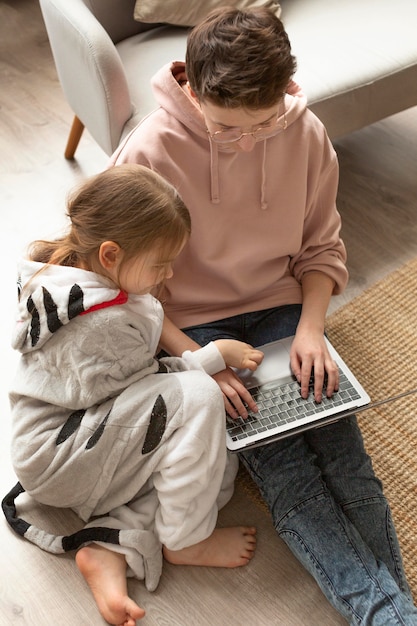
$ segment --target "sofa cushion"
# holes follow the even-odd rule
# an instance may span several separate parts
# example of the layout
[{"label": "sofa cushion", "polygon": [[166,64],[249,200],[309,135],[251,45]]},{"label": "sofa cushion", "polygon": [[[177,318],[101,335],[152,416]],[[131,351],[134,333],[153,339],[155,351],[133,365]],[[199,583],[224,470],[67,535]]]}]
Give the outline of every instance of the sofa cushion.
[{"label": "sofa cushion", "polygon": [[394,12],[392,0],[384,0],[360,2],[323,0],[306,1],[298,0],[281,0],[282,20],[291,42],[292,51],[297,61],[296,81],[307,95],[309,106],[324,123],[330,136],[336,138],[417,104],[417,41],[415,31],[417,20],[417,2],[413,0],[396,0]]},{"label": "sofa cushion", "polygon": [[232,6],[239,9],[244,9],[256,7],[266,7],[276,12],[277,16],[280,17],[281,9],[279,3],[275,0],[227,0],[200,0],[200,2],[178,2],[178,0],[136,0],[134,12],[134,16],[135,20],[145,23],[161,23],[182,26],[193,26],[203,19],[210,11],[223,6]]}]

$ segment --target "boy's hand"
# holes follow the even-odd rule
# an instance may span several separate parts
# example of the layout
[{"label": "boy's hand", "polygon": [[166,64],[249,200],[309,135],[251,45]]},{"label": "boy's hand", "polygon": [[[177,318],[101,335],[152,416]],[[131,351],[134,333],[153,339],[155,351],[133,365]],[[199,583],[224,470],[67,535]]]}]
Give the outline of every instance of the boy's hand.
[{"label": "boy's hand", "polygon": [[304,399],[308,397],[310,389],[309,385],[312,372],[314,369],[314,398],[316,402],[321,402],[323,393],[323,385],[325,381],[325,393],[327,397],[331,397],[333,393],[339,389],[339,375],[337,365],[332,358],[325,343],[323,334],[305,334],[297,330],[290,352],[291,366],[293,372],[300,384],[301,395]]},{"label": "boy's hand", "polygon": [[234,367],[238,369],[248,369],[252,371],[255,371],[262,361],[264,356],[262,352],[243,342],[237,340],[225,339],[222,339],[213,341],[221,353],[227,366]]}]

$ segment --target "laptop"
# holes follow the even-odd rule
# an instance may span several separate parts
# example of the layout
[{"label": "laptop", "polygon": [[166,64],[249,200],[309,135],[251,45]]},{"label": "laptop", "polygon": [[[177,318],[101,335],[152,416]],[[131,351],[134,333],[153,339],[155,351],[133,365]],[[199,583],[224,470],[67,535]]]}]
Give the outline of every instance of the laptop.
[{"label": "laptop", "polygon": [[246,419],[241,418],[233,419],[227,416],[226,425],[226,438],[227,446],[230,451],[236,452],[262,445],[314,428],[330,423],[354,413],[357,408],[370,404],[370,398],[331,343],[325,338],[330,354],[339,367],[339,389],[330,399],[324,395],[321,403],[314,402],[312,386],[307,400],[301,397],[300,386],[290,368],[290,349],[293,337],[289,337],[259,347],[264,353],[264,359],[255,372],[248,370],[235,370],[256,401],[260,413],[250,413]]}]

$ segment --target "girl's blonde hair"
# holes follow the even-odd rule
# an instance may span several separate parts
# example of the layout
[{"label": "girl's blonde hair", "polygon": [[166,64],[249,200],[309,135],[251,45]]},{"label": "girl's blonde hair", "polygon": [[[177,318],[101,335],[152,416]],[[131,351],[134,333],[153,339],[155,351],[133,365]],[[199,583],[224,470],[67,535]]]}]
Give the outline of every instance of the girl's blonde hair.
[{"label": "girl's blonde hair", "polygon": [[96,268],[98,260],[98,253],[101,243],[105,241],[115,241],[124,252],[123,262],[127,261],[135,256],[155,249],[160,250],[161,258],[175,256],[191,231],[190,214],[176,190],[158,174],[145,167],[134,164],[123,164],[100,173],[88,179],[70,195],[67,204],[67,214],[71,223],[67,232],[63,237],[53,241],[39,240],[32,243],[30,249],[30,259],[42,263],[68,266]]}]

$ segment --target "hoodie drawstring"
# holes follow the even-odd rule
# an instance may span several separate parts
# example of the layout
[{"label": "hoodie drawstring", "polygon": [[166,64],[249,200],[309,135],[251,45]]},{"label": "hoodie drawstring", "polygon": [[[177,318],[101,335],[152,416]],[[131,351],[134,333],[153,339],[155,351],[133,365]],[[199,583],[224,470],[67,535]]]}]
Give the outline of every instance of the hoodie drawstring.
[{"label": "hoodie drawstring", "polygon": [[216,204],[220,203],[219,183],[218,160],[218,148],[215,142],[214,143],[210,135],[208,134],[210,146],[210,168],[211,190],[211,201]]},{"label": "hoodie drawstring", "polygon": [[[210,173],[211,195],[211,201],[217,205],[220,201],[219,178],[218,159],[218,147],[209,134],[208,135],[210,146]],[[266,198],[266,168],[267,146],[267,142],[266,138],[263,142],[263,150],[261,170],[261,192],[260,201],[262,210],[268,210],[268,204]]]},{"label": "hoodie drawstring", "polygon": [[262,170],[261,173],[261,210],[267,210],[268,206],[266,198],[266,161],[267,145],[267,141],[268,140],[264,139],[263,144]]}]

